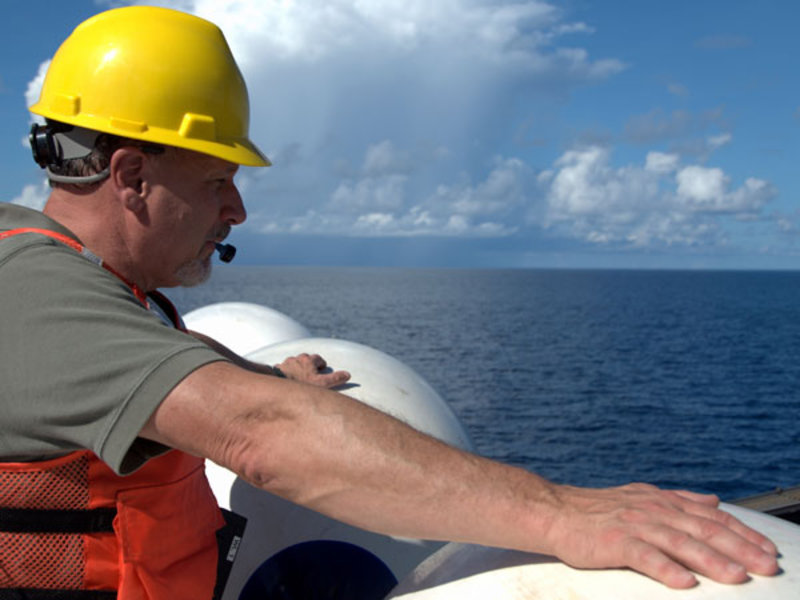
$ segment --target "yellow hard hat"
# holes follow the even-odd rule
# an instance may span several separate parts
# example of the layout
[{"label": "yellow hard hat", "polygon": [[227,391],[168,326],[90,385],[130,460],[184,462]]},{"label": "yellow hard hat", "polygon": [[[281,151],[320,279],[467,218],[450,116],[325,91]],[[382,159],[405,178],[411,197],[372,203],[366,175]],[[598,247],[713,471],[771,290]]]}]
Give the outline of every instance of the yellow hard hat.
[{"label": "yellow hard hat", "polygon": [[193,150],[239,164],[253,166],[269,166],[269,159],[248,139],[249,101],[245,83],[221,30],[211,22],[182,12],[158,7],[132,6],[102,12],[80,24],[58,49],[48,69],[39,100],[29,110],[43,117],[76,126],[135,139]]}]

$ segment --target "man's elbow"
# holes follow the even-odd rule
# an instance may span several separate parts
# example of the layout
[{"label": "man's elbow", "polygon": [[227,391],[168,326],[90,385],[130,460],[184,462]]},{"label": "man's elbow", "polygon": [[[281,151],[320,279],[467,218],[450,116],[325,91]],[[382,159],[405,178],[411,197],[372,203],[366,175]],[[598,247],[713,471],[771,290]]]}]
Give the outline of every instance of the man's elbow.
[{"label": "man's elbow", "polygon": [[287,480],[293,467],[290,455],[291,441],[286,431],[281,431],[279,427],[267,427],[250,423],[248,426],[244,426],[221,449],[220,464],[234,472],[247,483],[260,489],[286,497],[291,492]]}]

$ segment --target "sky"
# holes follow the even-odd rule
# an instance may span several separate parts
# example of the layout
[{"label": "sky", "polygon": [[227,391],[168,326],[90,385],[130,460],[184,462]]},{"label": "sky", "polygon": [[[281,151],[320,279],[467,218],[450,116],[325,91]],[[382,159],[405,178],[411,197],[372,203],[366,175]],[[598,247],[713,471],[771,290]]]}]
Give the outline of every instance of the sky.
[{"label": "sky", "polygon": [[[718,269],[796,269],[800,267],[800,147],[800,35],[800,4],[794,1],[676,0],[667,3],[630,0],[176,0],[146,2],[192,12],[220,25],[247,81],[251,106],[251,137],[274,163],[269,169],[243,168],[236,177],[250,216],[228,239],[238,247],[237,264],[346,265],[437,267]],[[0,71],[2,199],[40,208],[48,195],[43,173],[32,161],[26,139],[31,119],[26,107],[36,99],[41,75],[60,43],[81,21],[101,10],[136,3],[101,0],[0,0],[3,10]]]}]

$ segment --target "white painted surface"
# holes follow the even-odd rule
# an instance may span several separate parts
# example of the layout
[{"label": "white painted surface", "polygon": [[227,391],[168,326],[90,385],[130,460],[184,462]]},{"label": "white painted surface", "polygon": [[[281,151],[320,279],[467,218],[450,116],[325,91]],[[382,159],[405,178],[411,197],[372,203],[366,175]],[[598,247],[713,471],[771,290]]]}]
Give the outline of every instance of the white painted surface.
[{"label": "white painted surface", "polygon": [[256,304],[239,302],[224,302],[204,306],[182,316],[188,329],[208,335],[240,355],[244,355],[264,346],[288,340],[311,336],[310,332],[301,324],[287,315],[273,309]]},{"label": "white painted surface", "polygon": [[774,517],[732,505],[723,505],[724,509],[773,540],[782,552],[779,562],[783,572],[773,577],[753,576],[750,582],[740,585],[724,585],[699,576],[700,585],[688,590],[673,590],[642,575],[628,570],[578,570],[570,567],[552,557],[469,545],[449,544],[425,561],[390,594],[389,598],[400,600],[528,600],[537,599],[560,600],[797,600],[800,596],[800,527]]},{"label": "white painted surface", "polygon": [[[340,339],[312,338],[304,327],[285,315],[264,307],[240,303],[221,303],[196,310],[184,317],[188,327],[211,336],[250,360],[272,365],[302,353],[316,353],[324,357],[331,369],[344,369],[352,374],[351,380],[341,392],[398,418],[418,429],[458,447],[472,449],[470,438],[450,408],[428,383],[414,371],[396,359],[370,347]],[[365,531],[329,518],[252,487],[224,468],[206,460],[206,471],[219,505],[247,517],[248,525],[224,595],[224,600],[235,600],[253,572],[274,554],[292,545],[313,540],[336,540],[351,543],[369,551],[383,561],[400,580],[444,544],[394,538]],[[267,340],[255,348],[256,340]]]},{"label": "white painted surface", "polygon": [[414,371],[398,360],[376,349],[350,341],[328,338],[303,338],[283,342],[262,348],[246,355],[249,360],[269,364],[280,362],[286,357],[304,353],[316,353],[321,355],[333,370],[345,369],[351,373],[351,381],[340,391],[347,395],[391,415],[432,436],[463,449],[472,449],[472,444],[465,430],[448,405],[432,387]]}]

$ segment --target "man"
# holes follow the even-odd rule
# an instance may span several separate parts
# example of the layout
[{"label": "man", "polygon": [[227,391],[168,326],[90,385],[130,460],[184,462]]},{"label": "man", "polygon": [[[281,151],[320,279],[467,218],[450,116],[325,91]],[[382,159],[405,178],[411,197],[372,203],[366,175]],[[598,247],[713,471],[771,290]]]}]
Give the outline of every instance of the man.
[{"label": "man", "polygon": [[[0,480],[16,482],[2,490],[2,516],[15,524],[0,533],[0,548],[14,543],[16,553],[0,552],[0,588],[67,589],[126,598],[211,598],[216,578],[216,533],[224,524],[202,474],[202,456],[228,467],[251,484],[357,526],[397,536],[470,542],[551,554],[577,567],[632,567],[672,587],[691,587],[695,571],[724,582],[745,582],[748,573],[775,574],[777,550],[771,542],[716,508],[716,497],[660,490],[641,484],[599,491],[552,484],[533,474],[451,448],[328,388],[348,379],[346,372],[320,373],[320,357],[298,357],[280,365],[295,379],[276,377],[270,368],[249,365],[212,341],[187,335],[156,288],[196,284],[206,278],[213,249],[247,216],[233,179],[239,165],[266,166],[268,161],[248,138],[248,101],[245,85],[219,29],[202,19],[162,8],[132,7],[105,12],[80,25],[54,56],[39,101],[30,109],[49,121],[31,132],[34,154],[54,186],[43,215],[17,207],[0,206],[0,322],[5,339],[0,367],[4,416],[0,441]],[[55,535],[63,546],[53,552],[40,536]]]}]

